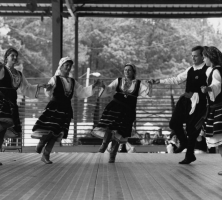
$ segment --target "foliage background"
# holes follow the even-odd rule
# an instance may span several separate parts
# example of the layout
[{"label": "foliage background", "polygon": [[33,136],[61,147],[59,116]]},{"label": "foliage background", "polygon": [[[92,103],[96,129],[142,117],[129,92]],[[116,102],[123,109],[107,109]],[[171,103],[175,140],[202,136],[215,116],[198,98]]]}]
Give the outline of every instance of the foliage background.
[{"label": "foliage background", "polygon": [[[163,78],[178,74],[188,67],[192,64],[191,55],[191,47],[198,45],[206,45],[215,46],[220,49],[222,42],[221,31],[214,28],[207,19],[127,19],[119,18],[115,19],[111,18],[79,18],[79,76],[85,73],[88,67],[93,71],[99,72],[106,78],[115,78],[122,75],[124,63],[133,62],[138,67],[137,78]],[[40,18],[22,18],[0,17],[0,56],[2,60],[4,53],[9,46],[13,46],[19,50],[20,54],[20,67],[22,67],[26,78],[41,77],[52,77],[52,18],[44,18],[43,22]],[[74,59],[74,25],[72,17],[68,19],[64,18],[63,45],[63,56],[69,56]]]}]

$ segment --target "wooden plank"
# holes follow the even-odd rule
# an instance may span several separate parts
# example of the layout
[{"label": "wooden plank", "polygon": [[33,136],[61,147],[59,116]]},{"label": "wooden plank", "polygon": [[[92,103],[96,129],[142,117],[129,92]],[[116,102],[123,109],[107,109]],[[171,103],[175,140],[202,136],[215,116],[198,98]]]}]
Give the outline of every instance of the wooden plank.
[{"label": "wooden plank", "polygon": [[189,165],[180,165],[177,163],[184,158],[185,154],[135,153],[118,153],[115,164],[108,163],[109,153],[51,153],[51,159],[54,163],[51,165],[47,165],[40,161],[41,155],[34,153],[15,153],[5,152],[0,154],[0,161],[4,163],[0,168],[0,200],[9,200],[13,199],[20,200],[66,200],[70,199],[85,200],[109,200],[113,199],[130,200],[160,200],[164,199],[168,200],[210,200],[222,200],[222,194],[221,186],[222,176],[217,175],[218,171],[222,170],[221,166],[222,160],[219,154],[196,154],[197,160]]}]

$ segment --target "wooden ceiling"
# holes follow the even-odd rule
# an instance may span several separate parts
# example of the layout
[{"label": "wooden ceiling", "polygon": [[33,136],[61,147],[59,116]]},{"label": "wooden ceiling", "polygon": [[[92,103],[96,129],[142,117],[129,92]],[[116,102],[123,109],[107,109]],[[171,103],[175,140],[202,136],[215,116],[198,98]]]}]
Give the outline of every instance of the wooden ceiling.
[{"label": "wooden ceiling", "polygon": [[[67,1],[71,5],[71,9],[77,17],[111,17],[134,18],[199,18],[218,17],[222,17],[222,0],[62,0],[63,4],[63,10],[62,15],[65,17],[69,17],[70,13],[67,8]],[[58,2],[58,0],[0,0],[0,16],[52,16],[52,2]]]}]

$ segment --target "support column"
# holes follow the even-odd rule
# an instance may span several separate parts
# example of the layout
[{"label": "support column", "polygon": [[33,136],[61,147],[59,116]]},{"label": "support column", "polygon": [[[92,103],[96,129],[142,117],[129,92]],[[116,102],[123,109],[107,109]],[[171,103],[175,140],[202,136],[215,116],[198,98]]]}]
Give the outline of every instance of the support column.
[{"label": "support column", "polygon": [[[78,15],[76,15],[75,18],[75,53],[74,57],[75,61],[74,68],[75,69],[74,74],[74,79],[78,81]],[[79,144],[78,143],[77,138],[77,130],[78,114],[78,102],[76,97],[74,97],[74,126],[73,143],[75,145]]]},{"label": "support column", "polygon": [[62,0],[58,0],[56,1],[52,1],[52,75],[54,75],[58,65],[59,61],[63,54],[63,50],[62,46],[63,42],[63,19],[61,13],[63,9],[63,2]]}]

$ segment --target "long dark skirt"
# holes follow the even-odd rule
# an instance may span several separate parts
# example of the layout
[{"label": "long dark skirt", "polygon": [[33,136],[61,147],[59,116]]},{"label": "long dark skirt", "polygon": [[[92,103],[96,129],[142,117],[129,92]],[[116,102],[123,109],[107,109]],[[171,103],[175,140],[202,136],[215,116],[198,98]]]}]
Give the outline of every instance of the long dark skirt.
[{"label": "long dark skirt", "polygon": [[124,106],[113,100],[105,107],[105,108],[102,115],[100,120],[97,126],[98,127],[108,128],[110,130],[115,130],[123,137],[131,137],[132,127],[134,120],[135,122],[136,111],[128,107]]},{"label": "long dark skirt", "polygon": [[10,133],[12,133],[12,136],[10,137],[20,137],[22,132],[21,122],[20,121],[19,116],[19,112],[17,104],[10,101],[1,96],[0,97],[0,123],[3,129],[10,128]]},{"label": "long dark skirt", "polygon": [[72,116],[71,117],[72,110],[71,105],[67,105],[63,103],[54,101],[50,101],[46,107],[42,114],[36,122],[33,128],[33,132],[36,131],[41,130],[45,130],[52,131],[55,136],[59,136],[62,131],[64,132],[64,134],[63,138],[66,139],[68,135],[69,128]]}]

